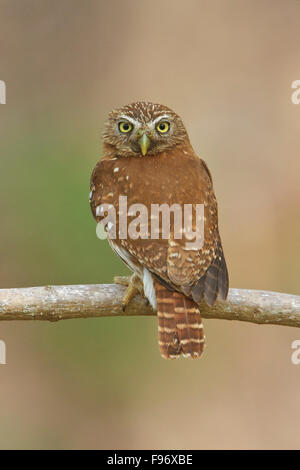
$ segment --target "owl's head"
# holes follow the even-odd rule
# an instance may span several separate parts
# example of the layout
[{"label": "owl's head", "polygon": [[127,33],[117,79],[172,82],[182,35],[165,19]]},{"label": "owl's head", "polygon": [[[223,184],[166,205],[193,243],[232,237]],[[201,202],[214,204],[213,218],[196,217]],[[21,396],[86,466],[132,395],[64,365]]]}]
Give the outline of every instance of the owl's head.
[{"label": "owl's head", "polygon": [[171,149],[177,145],[181,144],[188,139],[187,132],[180,117],[174,111],[163,105],[146,102],[136,102],[118,109],[114,110],[109,114],[104,133],[104,144],[112,149],[120,156],[128,157],[133,156],[151,156]]}]

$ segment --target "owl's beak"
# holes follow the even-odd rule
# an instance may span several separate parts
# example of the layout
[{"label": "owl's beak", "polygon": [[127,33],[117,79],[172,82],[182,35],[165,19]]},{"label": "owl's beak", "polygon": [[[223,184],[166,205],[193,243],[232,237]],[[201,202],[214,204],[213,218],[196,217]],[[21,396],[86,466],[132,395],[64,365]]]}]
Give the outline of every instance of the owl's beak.
[{"label": "owl's beak", "polygon": [[142,155],[144,156],[146,155],[149,148],[151,142],[148,136],[144,133],[138,140],[138,143],[141,149]]}]

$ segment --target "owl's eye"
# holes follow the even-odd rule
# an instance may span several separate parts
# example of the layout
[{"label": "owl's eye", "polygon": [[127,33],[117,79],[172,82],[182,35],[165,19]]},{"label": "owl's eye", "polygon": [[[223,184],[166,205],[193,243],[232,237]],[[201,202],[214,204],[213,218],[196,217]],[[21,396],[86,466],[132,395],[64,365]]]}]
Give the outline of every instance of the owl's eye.
[{"label": "owl's eye", "polygon": [[120,122],[119,124],[119,128],[120,132],[125,133],[127,133],[131,131],[133,127],[133,126],[130,122],[124,121],[125,122]]},{"label": "owl's eye", "polygon": [[159,133],[164,133],[168,132],[168,131],[170,127],[170,123],[167,121],[162,121],[157,124],[156,128]]}]

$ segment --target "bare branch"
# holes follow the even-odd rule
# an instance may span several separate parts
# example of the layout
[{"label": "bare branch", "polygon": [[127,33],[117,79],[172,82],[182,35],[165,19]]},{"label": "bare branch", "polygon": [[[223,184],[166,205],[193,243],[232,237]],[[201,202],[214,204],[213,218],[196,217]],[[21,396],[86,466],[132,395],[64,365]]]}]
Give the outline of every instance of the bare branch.
[{"label": "bare branch", "polygon": [[[126,313],[122,312],[122,298],[125,291],[125,287],[113,284],[98,285],[48,286],[43,287],[0,289],[0,320],[42,320],[55,321],[67,319],[115,316],[156,315],[141,297],[136,297],[127,308]],[[300,327],[300,296],[265,291],[236,289],[230,289],[229,296],[226,302],[218,301],[213,308],[203,304],[199,307],[203,318],[208,318],[232,320],[247,321],[252,323],[282,325],[296,327]]]}]

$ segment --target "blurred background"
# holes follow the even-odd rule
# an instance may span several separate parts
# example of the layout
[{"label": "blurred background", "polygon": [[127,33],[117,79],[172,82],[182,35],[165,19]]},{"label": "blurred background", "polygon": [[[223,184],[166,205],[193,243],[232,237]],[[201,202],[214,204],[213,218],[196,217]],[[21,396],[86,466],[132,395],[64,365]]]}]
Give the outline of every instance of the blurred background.
[{"label": "blurred background", "polygon": [[[144,2],[136,0],[54,0],[0,0],[0,79],[7,83],[7,105],[0,105],[0,288],[35,286],[48,284],[109,283],[116,274],[128,274],[127,270],[105,242],[97,239],[88,201],[90,173],[101,154],[101,133],[106,115],[112,108],[137,100],[149,100],[169,105],[182,116],[195,149],[210,167],[219,204],[220,229],[229,270],[231,287],[261,289],[300,294],[300,183],[300,106],[291,102],[291,83],[300,78],[300,0],[172,0]],[[0,337],[7,345],[7,365],[0,366],[0,448],[137,449],[300,448],[300,367],[291,363],[291,342],[300,338],[300,329],[211,320],[205,320],[207,347],[202,360],[163,361],[158,352],[156,318],[133,318],[78,319],[55,323],[23,322],[0,323]]]}]

